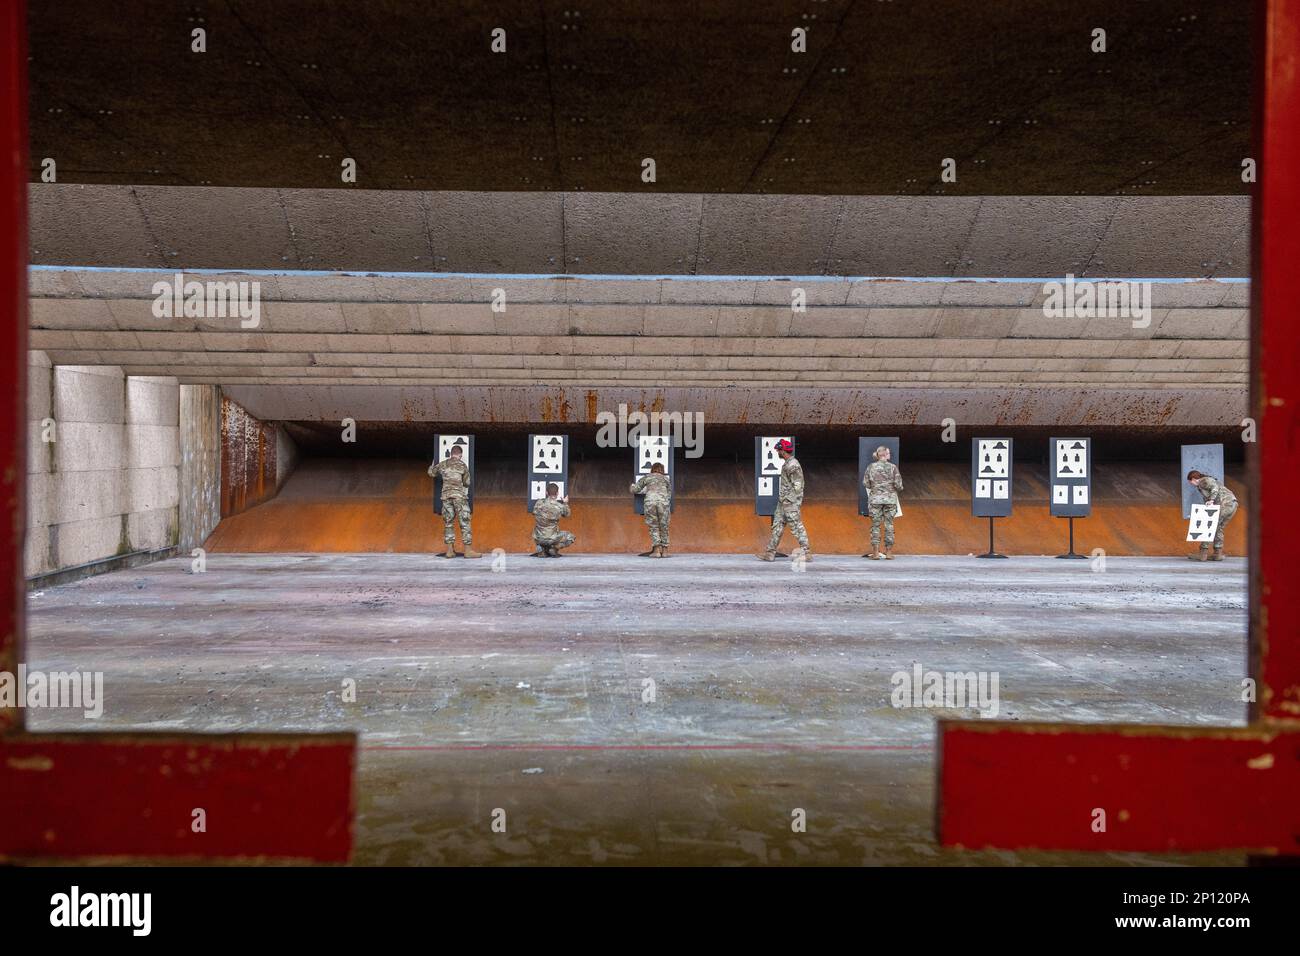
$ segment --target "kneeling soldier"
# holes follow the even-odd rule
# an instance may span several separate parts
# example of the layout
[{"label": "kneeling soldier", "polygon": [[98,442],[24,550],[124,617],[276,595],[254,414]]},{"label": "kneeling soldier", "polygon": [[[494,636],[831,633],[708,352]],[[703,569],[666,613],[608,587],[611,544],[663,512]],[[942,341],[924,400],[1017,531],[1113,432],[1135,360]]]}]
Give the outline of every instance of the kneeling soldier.
[{"label": "kneeling soldier", "polygon": [[552,481],[546,485],[547,497],[536,502],[534,508],[535,526],[533,537],[540,550],[533,556],[559,558],[559,549],[572,545],[576,538],[571,532],[559,530],[558,519],[571,515],[567,497],[559,498],[559,486]]},{"label": "kneeling soldier", "polygon": [[1196,470],[1190,470],[1186,478],[1200,494],[1207,505],[1218,505],[1220,509],[1219,518],[1213,543],[1213,556],[1209,552],[1209,543],[1201,542],[1198,554],[1187,556],[1192,560],[1204,561],[1208,560],[1219,561],[1224,560],[1224,537],[1226,524],[1238,511],[1238,500],[1225,484]]},{"label": "kneeling soldier", "polygon": [[441,504],[447,558],[455,558],[455,532],[454,521],[459,521],[465,558],[481,558],[481,554],[472,549],[471,511],[468,496],[470,481],[470,469],[462,459],[462,448],[458,445],[452,448],[448,457],[441,462],[430,466],[428,475],[441,479]]},{"label": "kneeling soldier", "polygon": [[643,511],[645,522],[649,530],[652,546],[649,557],[661,558],[666,557],[669,543],[669,527],[671,512],[670,498],[671,492],[671,485],[662,463],[655,462],[651,467],[650,473],[642,476],[630,486],[630,494],[644,494]]},{"label": "kneeling soldier", "polygon": [[894,543],[894,520],[898,507],[897,491],[902,490],[903,484],[899,470],[890,460],[890,449],[886,446],[879,446],[873,454],[874,460],[864,472],[863,485],[868,494],[868,502],[871,521],[871,540],[872,550],[868,557],[880,560],[880,536],[882,522],[884,526],[885,559],[893,559],[892,550]]}]

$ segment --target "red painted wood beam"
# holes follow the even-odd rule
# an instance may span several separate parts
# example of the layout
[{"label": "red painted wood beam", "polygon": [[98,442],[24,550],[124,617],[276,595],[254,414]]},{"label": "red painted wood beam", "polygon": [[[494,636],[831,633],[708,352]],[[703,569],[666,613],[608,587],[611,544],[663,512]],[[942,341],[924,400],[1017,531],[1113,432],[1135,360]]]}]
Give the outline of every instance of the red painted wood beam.
[{"label": "red painted wood beam", "polygon": [[[317,862],[345,862],[351,853],[353,809],[352,779],[356,745],[355,735],[255,735],[229,736],[138,734],[12,734],[0,739],[0,860],[45,857],[97,857],[295,859]],[[196,810],[202,810],[205,832],[195,832]]]},{"label": "red painted wood beam", "polygon": [[[940,721],[940,760],[938,830],[941,844],[975,849],[985,847],[1105,851],[1179,852],[1234,849],[1290,855],[1300,853],[1300,730],[1274,733],[1249,728],[1216,730],[1193,727],[1095,727],[1060,724],[991,724],[969,721]],[[1097,830],[1098,810],[1104,811],[1104,831]]]},{"label": "red painted wood beam", "polygon": [[[26,212],[27,182],[27,109],[25,4],[21,2],[0,2],[0,671],[14,672],[21,653],[24,602],[24,554],[26,473],[27,271],[28,256]],[[0,735],[21,727],[22,709],[0,707]]]},{"label": "red painted wood beam", "polygon": [[1255,458],[1258,486],[1252,495],[1259,516],[1251,522],[1252,554],[1251,671],[1258,681],[1258,715],[1271,718],[1300,720],[1300,576],[1296,572],[1295,552],[1300,536],[1300,511],[1294,505],[1294,487],[1300,476],[1300,292],[1300,0],[1270,0],[1264,6],[1258,55],[1260,62],[1256,124],[1258,179],[1253,211],[1252,412],[1260,428]]}]

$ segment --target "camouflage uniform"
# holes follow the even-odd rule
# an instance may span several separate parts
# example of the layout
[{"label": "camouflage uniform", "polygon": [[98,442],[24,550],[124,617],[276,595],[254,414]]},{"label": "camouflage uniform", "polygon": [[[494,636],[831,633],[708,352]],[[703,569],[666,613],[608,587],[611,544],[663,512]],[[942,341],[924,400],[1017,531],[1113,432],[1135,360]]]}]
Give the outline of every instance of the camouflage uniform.
[{"label": "camouflage uniform", "polygon": [[772,517],[772,529],[768,547],[768,552],[776,552],[784,527],[788,524],[799,545],[807,551],[809,547],[808,538],[801,517],[801,508],[804,492],[804,474],[798,460],[792,456],[784,462],[780,473],[777,506]]},{"label": "camouflage uniform", "polygon": [[[1220,506],[1219,519],[1213,543],[1214,549],[1222,551],[1224,544],[1225,526],[1238,510],[1238,500],[1225,484],[1209,476],[1202,476],[1196,483],[1196,487],[1202,496],[1205,504],[1211,504]],[[1208,550],[1209,544],[1203,541],[1200,545],[1200,551]]]},{"label": "camouflage uniform", "polygon": [[558,519],[571,515],[569,506],[557,498],[548,497],[537,501],[534,506],[535,528],[533,534],[533,540],[544,549],[548,548],[557,550],[572,545],[576,538],[571,532],[559,530]]},{"label": "camouflage uniform", "polygon": [[884,542],[887,549],[894,546],[894,520],[899,504],[897,494],[904,487],[899,470],[892,462],[877,459],[869,465],[864,473],[863,486],[868,494],[868,503],[871,522],[871,542],[873,552],[879,552],[881,524],[884,524]]},{"label": "camouflage uniform", "polygon": [[444,523],[444,543],[452,547],[455,541],[454,522],[459,522],[464,546],[469,549],[472,543],[471,512],[468,496],[470,481],[470,469],[464,461],[449,456],[441,462],[429,468],[429,474],[442,480],[441,493],[442,516]]},{"label": "camouflage uniform", "polygon": [[644,494],[643,510],[645,522],[649,530],[652,547],[669,547],[669,527],[671,511],[670,501],[671,485],[669,476],[653,472],[642,476],[630,486],[630,494]]}]

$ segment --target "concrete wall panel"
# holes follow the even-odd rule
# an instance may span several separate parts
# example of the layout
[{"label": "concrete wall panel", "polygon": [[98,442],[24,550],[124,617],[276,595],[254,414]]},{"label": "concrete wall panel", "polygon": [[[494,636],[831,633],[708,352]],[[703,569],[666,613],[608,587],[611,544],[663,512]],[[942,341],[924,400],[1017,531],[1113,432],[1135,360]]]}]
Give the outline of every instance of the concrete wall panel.
[{"label": "concrete wall panel", "polygon": [[[26,550],[26,573],[31,576],[84,564],[131,551],[162,549],[173,543],[177,519],[177,478],[179,457],[176,422],[178,385],[172,377],[133,379],[114,366],[85,367],[49,365],[46,356],[34,352],[31,363],[36,371],[29,397],[28,540]],[[54,417],[56,442],[41,441],[42,417]]]}]

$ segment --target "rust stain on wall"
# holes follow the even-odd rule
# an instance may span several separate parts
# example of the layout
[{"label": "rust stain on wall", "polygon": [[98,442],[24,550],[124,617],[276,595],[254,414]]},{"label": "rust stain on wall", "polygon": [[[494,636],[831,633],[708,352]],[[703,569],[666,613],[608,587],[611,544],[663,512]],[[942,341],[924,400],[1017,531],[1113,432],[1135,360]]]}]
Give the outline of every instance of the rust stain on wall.
[{"label": "rust stain on wall", "polygon": [[277,454],[275,428],[253,417],[239,404],[223,396],[221,410],[221,516],[225,518],[239,513],[274,496],[276,489]]}]

